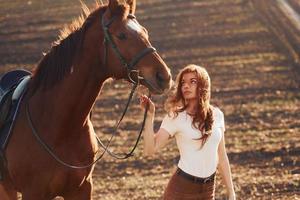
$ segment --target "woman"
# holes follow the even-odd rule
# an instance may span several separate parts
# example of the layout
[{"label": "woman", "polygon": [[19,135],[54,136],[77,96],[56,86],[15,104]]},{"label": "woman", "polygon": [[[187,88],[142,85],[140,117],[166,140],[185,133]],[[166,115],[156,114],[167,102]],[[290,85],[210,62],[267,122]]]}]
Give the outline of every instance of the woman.
[{"label": "woman", "polygon": [[148,117],[145,125],[144,134],[144,151],[145,155],[150,155],[160,152],[160,149],[164,147],[170,138],[175,137],[180,154],[180,158],[177,169],[171,178],[164,193],[163,200],[168,200],[201,199],[205,200],[214,199],[215,185],[215,174],[218,167],[220,173],[225,183],[228,194],[229,200],[235,200],[235,195],[229,162],[226,151],[224,133],[225,131],[224,118],[222,111],[218,108],[210,105],[211,88],[210,78],[206,70],[202,67],[194,65],[188,65],[178,73],[176,81],[175,93],[169,97],[166,106],[168,113],[165,117],[158,132],[154,135],[153,126],[155,107],[154,103],[146,96],[141,96],[140,101],[141,107],[145,108],[148,103],[149,107]]}]

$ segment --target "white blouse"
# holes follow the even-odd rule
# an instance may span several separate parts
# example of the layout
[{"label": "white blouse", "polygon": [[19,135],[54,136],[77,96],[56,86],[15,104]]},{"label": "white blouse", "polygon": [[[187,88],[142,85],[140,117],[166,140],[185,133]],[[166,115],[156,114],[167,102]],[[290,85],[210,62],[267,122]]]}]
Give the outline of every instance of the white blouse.
[{"label": "white blouse", "polygon": [[186,111],[179,113],[177,117],[174,117],[166,115],[161,124],[161,128],[167,131],[171,136],[175,136],[180,155],[180,159],[178,165],[179,168],[189,174],[199,177],[207,177],[211,175],[216,171],[218,163],[218,147],[225,130],[224,116],[222,111],[218,108],[214,107],[213,112],[214,122],[212,128],[212,133],[207,140],[203,147],[201,148],[202,141],[198,139],[202,136],[199,130],[193,127],[192,122],[192,117],[186,113]]}]

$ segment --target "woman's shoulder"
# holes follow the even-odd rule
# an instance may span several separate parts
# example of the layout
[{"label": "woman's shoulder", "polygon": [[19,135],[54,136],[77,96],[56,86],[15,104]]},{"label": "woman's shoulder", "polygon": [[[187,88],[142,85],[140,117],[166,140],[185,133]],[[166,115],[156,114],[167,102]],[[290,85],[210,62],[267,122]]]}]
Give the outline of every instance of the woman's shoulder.
[{"label": "woman's shoulder", "polygon": [[218,107],[214,106],[212,106],[213,114],[214,118],[216,118],[218,120],[222,120],[224,118],[224,114],[222,110]]},{"label": "woman's shoulder", "polygon": [[225,124],[224,115],[222,111],[219,107],[214,107],[213,110],[213,115],[214,119],[213,126],[216,127],[221,127],[223,130],[224,133],[225,129]]}]

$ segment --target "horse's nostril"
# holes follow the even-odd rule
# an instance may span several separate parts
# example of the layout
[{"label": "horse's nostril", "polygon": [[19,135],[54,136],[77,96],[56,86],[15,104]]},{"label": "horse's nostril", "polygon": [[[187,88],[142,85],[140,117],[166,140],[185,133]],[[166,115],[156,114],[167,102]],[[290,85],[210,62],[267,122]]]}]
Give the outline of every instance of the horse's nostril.
[{"label": "horse's nostril", "polygon": [[160,81],[160,83],[164,82],[164,78],[162,74],[159,72],[157,72],[156,75],[156,77],[159,83]]}]

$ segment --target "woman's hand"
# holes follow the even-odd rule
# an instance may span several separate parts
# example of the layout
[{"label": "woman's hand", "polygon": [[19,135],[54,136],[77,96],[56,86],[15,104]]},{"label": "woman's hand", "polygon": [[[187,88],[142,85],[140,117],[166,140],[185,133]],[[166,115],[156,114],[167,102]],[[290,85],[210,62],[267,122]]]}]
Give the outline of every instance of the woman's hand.
[{"label": "woman's hand", "polygon": [[155,106],[152,100],[145,95],[141,95],[143,96],[140,96],[140,105],[142,109],[145,109],[148,104],[149,104],[149,108],[148,113],[150,114],[154,114],[155,110]]}]

